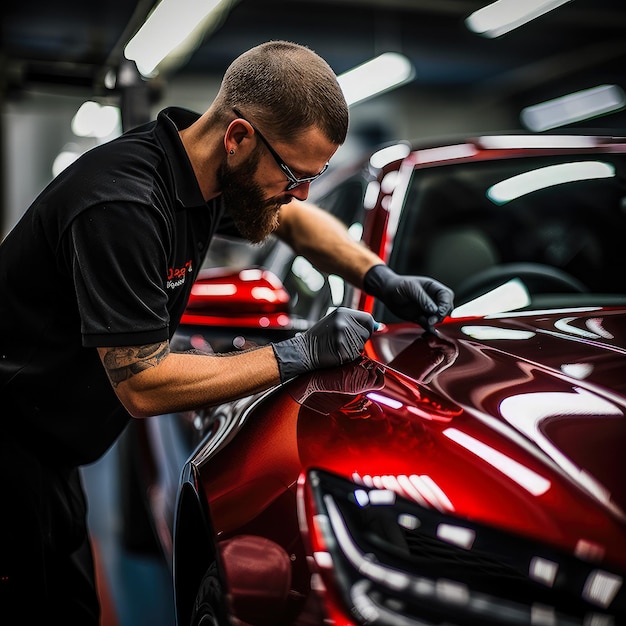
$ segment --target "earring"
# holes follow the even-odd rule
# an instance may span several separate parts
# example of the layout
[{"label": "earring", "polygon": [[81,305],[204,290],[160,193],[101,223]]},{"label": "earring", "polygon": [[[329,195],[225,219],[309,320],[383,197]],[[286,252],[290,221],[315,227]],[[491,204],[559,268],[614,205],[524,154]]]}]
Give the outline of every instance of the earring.
[{"label": "earring", "polygon": [[235,150],[233,149],[232,149],[228,152],[232,155],[235,154]]}]

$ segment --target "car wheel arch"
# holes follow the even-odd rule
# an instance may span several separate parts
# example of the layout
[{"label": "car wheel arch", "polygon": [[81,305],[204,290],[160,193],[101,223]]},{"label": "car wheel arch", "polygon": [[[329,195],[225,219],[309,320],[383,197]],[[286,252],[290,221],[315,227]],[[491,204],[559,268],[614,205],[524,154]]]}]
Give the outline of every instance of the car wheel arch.
[{"label": "car wheel arch", "polygon": [[223,570],[220,563],[209,513],[205,503],[199,496],[192,480],[183,482],[179,492],[174,530],[173,557],[173,572],[176,613],[178,626],[184,626],[191,623],[192,613],[198,590],[206,573],[211,566],[215,566],[224,587]]}]

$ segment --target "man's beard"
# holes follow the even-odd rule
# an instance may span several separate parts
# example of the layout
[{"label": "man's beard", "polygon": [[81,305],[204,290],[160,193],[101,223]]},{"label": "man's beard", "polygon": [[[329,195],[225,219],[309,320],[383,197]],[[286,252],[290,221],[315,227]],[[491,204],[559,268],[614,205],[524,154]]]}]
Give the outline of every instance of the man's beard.
[{"label": "man's beard", "polygon": [[253,177],[257,169],[260,153],[256,151],[243,163],[239,167],[231,168],[225,160],[220,166],[217,173],[225,208],[232,218],[241,235],[253,243],[259,243],[265,240],[279,225],[279,207],[289,200],[284,196],[275,197],[265,200],[261,186],[253,182]]}]

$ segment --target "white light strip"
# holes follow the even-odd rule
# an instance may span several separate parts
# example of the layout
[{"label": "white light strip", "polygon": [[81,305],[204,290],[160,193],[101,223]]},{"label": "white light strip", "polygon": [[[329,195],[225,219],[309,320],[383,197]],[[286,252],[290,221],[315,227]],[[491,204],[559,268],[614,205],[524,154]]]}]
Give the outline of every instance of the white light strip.
[{"label": "white light strip", "polygon": [[338,80],[348,104],[352,105],[407,83],[414,77],[414,69],[410,61],[405,57],[397,53],[387,52],[338,76]]},{"label": "white light strip", "polygon": [[147,77],[153,76],[158,65],[175,50],[184,44],[194,31],[202,26],[206,18],[222,4],[223,0],[162,0],[155,8],[138,31],[125,47],[124,52],[126,58],[135,62],[140,73]]},{"label": "white light strip", "polygon": [[475,531],[469,528],[459,526],[445,523],[442,523],[438,525],[436,532],[438,538],[449,543],[453,544],[468,550],[471,549],[476,537]]},{"label": "white light strip", "polygon": [[465,144],[458,144],[456,145],[430,148],[419,150],[416,155],[416,159],[418,163],[428,163],[436,161],[442,161],[473,157],[478,151],[473,145]]},{"label": "white light strip", "polygon": [[534,337],[536,333],[532,331],[527,331],[505,328],[494,327],[481,325],[482,326],[464,326],[460,329],[464,334],[478,340],[493,340],[522,341],[530,339]]},{"label": "white light strip", "polygon": [[534,132],[539,132],[578,122],[621,110],[626,106],[626,96],[621,88],[616,85],[602,85],[593,88],[580,91],[551,100],[524,108],[521,112],[520,118],[525,127]]},{"label": "white light strip", "polygon": [[504,319],[509,318],[535,316],[550,314],[584,313],[594,311],[599,311],[601,307],[593,306],[589,306],[585,307],[571,307],[559,309],[535,309],[524,312],[504,312],[493,314],[488,314],[484,317],[488,318],[492,317]]},{"label": "white light strip", "polygon": [[396,144],[381,149],[374,153],[370,158],[370,165],[376,169],[381,169],[390,163],[396,160],[405,158],[409,154],[411,150],[409,145],[404,143]]},{"label": "white light strip", "polygon": [[585,180],[615,177],[615,169],[613,165],[597,161],[584,161],[578,162],[564,163],[541,168],[522,173],[497,183],[488,189],[486,194],[489,199],[497,205],[501,205],[527,194],[549,187],[570,182]]},{"label": "white light strip", "polygon": [[564,4],[571,0],[497,0],[497,1],[474,12],[465,21],[466,25],[469,30],[486,37],[495,38],[512,30]]},{"label": "white light strip", "polygon": [[530,295],[525,285],[518,278],[514,278],[482,295],[470,301],[455,308],[451,313],[452,318],[483,316],[496,313],[507,312],[518,308],[522,308],[530,304]]},{"label": "white light strip", "polygon": [[586,136],[536,135],[502,135],[498,136],[489,136],[481,137],[477,140],[480,146],[487,149],[505,149],[528,148],[587,148],[596,146],[597,142],[594,138]]},{"label": "white light strip", "polygon": [[374,392],[371,392],[365,395],[374,402],[387,406],[393,409],[400,409],[403,405],[402,403],[394,399]]},{"label": "white light strip", "polygon": [[540,496],[547,492],[551,484],[549,480],[508,456],[467,434],[454,428],[448,428],[442,433],[453,441],[462,446],[515,482],[535,496]]}]

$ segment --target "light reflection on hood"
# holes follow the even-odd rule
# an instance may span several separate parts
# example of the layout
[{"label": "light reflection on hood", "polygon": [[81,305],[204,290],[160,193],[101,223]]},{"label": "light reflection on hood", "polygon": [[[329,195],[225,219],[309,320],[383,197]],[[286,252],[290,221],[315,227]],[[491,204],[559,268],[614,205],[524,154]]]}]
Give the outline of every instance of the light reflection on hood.
[{"label": "light reflection on hood", "polygon": [[514,395],[504,399],[500,404],[500,410],[503,418],[540,448],[581,487],[622,519],[626,521],[626,514],[612,501],[610,492],[590,474],[577,465],[546,437],[541,428],[542,422],[554,417],[570,417],[593,416],[598,419],[623,418],[624,410],[609,400],[580,387],[575,387],[572,392],[536,392]]}]

